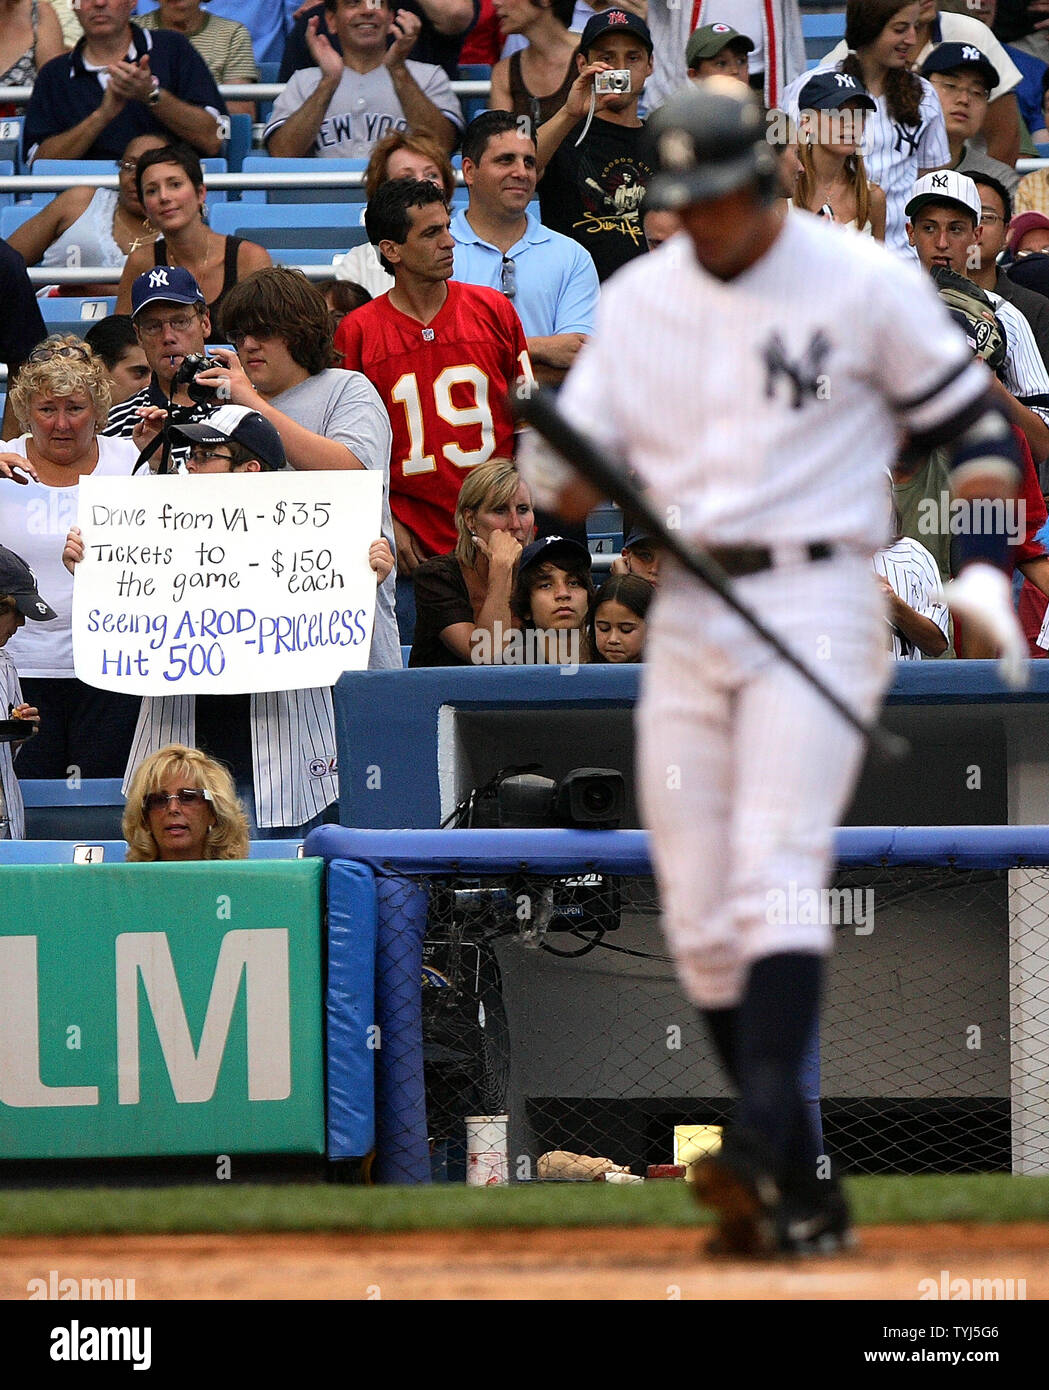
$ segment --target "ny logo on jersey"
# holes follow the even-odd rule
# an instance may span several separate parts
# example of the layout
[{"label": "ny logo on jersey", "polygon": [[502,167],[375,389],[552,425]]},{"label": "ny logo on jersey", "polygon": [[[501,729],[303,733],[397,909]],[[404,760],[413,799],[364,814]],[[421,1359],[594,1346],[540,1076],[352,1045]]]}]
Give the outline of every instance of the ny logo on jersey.
[{"label": "ny logo on jersey", "polygon": [[[924,125],[913,127],[906,127],[893,121],[893,128],[897,134],[894,144],[894,151],[904,153],[906,157],[913,156],[916,152],[918,143],[924,130]],[[904,152],[904,143],[908,147]]]},{"label": "ny logo on jersey", "polygon": [[770,399],[776,395],[779,379],[784,376],[792,386],[791,405],[792,409],[801,409],[806,396],[820,399],[826,379],[824,365],[832,344],[823,330],[818,330],[811,339],[803,358],[792,362],[779,332],[773,333],[763,350],[766,372],[765,396]]}]

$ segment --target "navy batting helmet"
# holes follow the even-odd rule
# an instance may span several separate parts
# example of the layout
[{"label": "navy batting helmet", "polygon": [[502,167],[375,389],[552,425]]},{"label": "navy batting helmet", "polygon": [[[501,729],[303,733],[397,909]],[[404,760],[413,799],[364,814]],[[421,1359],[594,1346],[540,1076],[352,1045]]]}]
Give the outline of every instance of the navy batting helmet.
[{"label": "navy batting helmet", "polygon": [[650,122],[661,170],[648,185],[651,205],[672,211],[720,197],[753,182],[762,197],[772,198],[776,189],[776,155],[766,139],[762,109],[754,95],[738,81],[718,76],[700,81],[679,92],[654,114]]}]

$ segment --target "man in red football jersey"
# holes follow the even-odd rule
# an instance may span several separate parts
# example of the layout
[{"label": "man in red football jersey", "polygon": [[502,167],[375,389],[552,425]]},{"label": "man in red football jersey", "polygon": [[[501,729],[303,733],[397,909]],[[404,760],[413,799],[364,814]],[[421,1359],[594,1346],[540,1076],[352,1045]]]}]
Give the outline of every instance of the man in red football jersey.
[{"label": "man in red football jersey", "polygon": [[393,433],[389,489],[399,558],[398,616],[402,629],[411,572],[426,558],[451,551],[456,543],[455,506],[466,471],[494,456],[514,456],[514,426],[509,399],[519,381],[533,379],[524,331],[511,302],[514,289],[512,273],[505,277],[502,291],[452,281],[454,247],[443,191],[428,181],[394,179],[382,185],[367,206],[365,225],[385,269],[395,277],[394,288],[343,318],[334,341],[344,367],[363,373],[375,385],[389,412]]}]

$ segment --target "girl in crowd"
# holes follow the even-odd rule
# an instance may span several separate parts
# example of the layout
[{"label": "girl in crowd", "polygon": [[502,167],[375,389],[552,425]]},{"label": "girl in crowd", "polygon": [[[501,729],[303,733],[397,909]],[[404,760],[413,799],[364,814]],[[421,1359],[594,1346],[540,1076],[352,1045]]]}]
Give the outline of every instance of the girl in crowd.
[{"label": "girl in crowd", "polygon": [[630,574],[611,576],[599,589],[593,601],[588,628],[592,662],[614,664],[634,663],[642,661],[648,609],[655,593],[653,585],[646,580]]},{"label": "girl in crowd", "polygon": [[883,190],[867,178],[862,151],[866,111],[875,110],[875,102],[864,89],[847,96],[849,89],[829,85],[824,73],[809,81],[801,92],[798,155],[801,166],[794,189],[793,204],[883,241],[885,237],[886,200]]},{"label": "girl in crowd", "polygon": [[225,766],[197,749],[172,743],[150,755],[136,769],[128,789],[122,828],[128,847],[126,858],[130,862],[172,862],[247,859],[249,844],[248,822],[243,808],[237,797],[232,779]]},{"label": "girl in crowd", "polygon": [[237,280],[272,263],[270,255],[263,247],[235,236],[217,234],[205,222],[206,191],[201,163],[195,152],[183,145],[169,145],[150,151],[137,162],[136,185],[143,208],[160,235],[154,244],[141,247],[128,257],[118,290],[117,313],[131,313],[131,288],[136,277],[156,265],[180,266],[193,275],[207,300],[212,328],[208,342],[224,342],[218,327],[221,303]]}]

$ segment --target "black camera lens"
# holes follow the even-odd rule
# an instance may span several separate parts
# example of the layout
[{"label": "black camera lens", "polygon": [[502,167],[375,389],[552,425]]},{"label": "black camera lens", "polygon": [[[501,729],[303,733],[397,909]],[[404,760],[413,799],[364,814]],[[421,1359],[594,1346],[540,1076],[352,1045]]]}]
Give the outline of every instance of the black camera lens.
[{"label": "black camera lens", "polygon": [[599,816],[608,814],[614,807],[617,799],[616,794],[612,787],[606,783],[595,782],[584,785],[582,789],[582,808],[590,815]]},{"label": "black camera lens", "polygon": [[198,373],[208,370],[216,364],[203,354],[189,354],[183,358],[172,381],[173,392],[181,385],[185,385],[188,394],[195,403],[202,405],[214,405],[220,401],[220,389],[214,386],[197,383],[194,379]]}]

